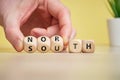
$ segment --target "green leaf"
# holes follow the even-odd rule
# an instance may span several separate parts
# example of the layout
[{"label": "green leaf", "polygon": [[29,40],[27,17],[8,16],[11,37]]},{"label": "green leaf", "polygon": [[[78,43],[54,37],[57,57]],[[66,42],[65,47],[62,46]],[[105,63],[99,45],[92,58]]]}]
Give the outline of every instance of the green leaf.
[{"label": "green leaf", "polygon": [[117,0],[116,7],[119,17],[120,17],[120,0]]},{"label": "green leaf", "polygon": [[114,1],[116,0],[108,0],[108,2],[115,16],[115,17],[119,17],[116,7],[116,2],[119,0]]},{"label": "green leaf", "polygon": [[114,0],[115,4],[117,4],[119,0]]},{"label": "green leaf", "polygon": [[110,14],[114,17],[115,17],[115,15],[112,9],[111,8],[110,3],[109,5],[108,1],[109,0],[105,1],[105,5],[107,8]]}]

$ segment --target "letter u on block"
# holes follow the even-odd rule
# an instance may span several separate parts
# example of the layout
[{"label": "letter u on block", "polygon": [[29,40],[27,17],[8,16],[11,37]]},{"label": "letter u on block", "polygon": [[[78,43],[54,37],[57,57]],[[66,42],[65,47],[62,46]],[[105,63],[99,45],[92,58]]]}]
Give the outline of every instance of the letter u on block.
[{"label": "letter u on block", "polygon": [[56,52],[61,52],[63,50],[64,44],[63,46],[63,41],[62,37],[61,37],[57,35],[56,35],[52,37],[51,38],[51,49],[52,51],[58,53]]}]

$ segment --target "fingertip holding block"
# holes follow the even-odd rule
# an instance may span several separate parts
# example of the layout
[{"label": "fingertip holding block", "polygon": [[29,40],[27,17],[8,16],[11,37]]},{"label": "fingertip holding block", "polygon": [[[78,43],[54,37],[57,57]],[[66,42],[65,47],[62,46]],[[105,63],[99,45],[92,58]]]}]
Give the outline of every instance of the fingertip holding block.
[{"label": "fingertip holding block", "polygon": [[69,44],[68,48],[70,53],[81,53],[82,47],[82,40],[78,39],[73,39],[75,40],[71,40],[69,43]]},{"label": "fingertip holding block", "polygon": [[51,51],[55,52],[56,53],[63,51],[63,48],[64,46],[62,37],[58,35],[54,35],[56,36],[51,37]]},{"label": "fingertip holding block", "polygon": [[28,36],[24,38],[24,43],[23,41],[24,47],[24,51],[29,52],[27,53],[32,53],[36,51],[37,47],[37,39],[33,36]]},{"label": "fingertip holding block", "polygon": [[42,36],[37,39],[38,43],[38,51],[42,53],[47,53],[50,49],[50,38],[49,38],[46,36]]},{"label": "fingertip holding block", "polygon": [[94,53],[95,49],[95,45],[94,40],[83,40],[82,43],[82,52],[85,53]]}]

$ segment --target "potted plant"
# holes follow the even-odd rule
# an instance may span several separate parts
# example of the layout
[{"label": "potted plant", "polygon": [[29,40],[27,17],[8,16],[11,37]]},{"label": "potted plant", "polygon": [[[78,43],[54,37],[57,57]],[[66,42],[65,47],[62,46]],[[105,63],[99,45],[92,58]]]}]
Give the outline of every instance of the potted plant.
[{"label": "potted plant", "polygon": [[107,0],[107,1],[109,5],[111,10],[109,10],[113,12],[109,12],[112,14],[114,18],[112,19],[108,19],[108,23],[107,21],[108,25],[109,32],[110,44],[112,46],[120,46],[120,0]]}]

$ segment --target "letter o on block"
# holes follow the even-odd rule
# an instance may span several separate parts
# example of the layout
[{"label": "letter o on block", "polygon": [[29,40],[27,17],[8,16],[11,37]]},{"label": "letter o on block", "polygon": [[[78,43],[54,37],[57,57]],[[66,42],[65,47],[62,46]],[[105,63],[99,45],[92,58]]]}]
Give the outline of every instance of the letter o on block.
[{"label": "letter o on block", "polygon": [[50,49],[50,39],[46,36],[42,36],[38,38],[38,51],[42,53],[47,53]]},{"label": "letter o on block", "polygon": [[62,37],[58,35],[54,35],[56,36],[51,37],[51,51],[56,52],[54,53],[58,53],[64,50],[63,49],[64,46]]},{"label": "letter o on block", "polygon": [[37,47],[37,39],[35,37],[31,36],[28,36],[24,38],[24,43],[23,41],[24,47],[24,51],[29,52],[27,53],[32,53],[36,51]]}]

